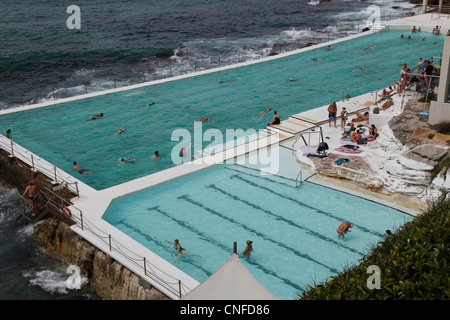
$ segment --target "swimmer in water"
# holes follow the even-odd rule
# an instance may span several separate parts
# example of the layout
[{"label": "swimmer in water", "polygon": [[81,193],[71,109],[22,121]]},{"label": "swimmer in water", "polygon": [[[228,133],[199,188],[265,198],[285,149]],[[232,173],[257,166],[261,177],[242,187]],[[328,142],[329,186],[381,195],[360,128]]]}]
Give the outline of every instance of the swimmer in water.
[{"label": "swimmer in water", "polygon": [[150,103],[144,106],[137,108],[138,109],[145,108],[151,106],[155,104],[153,101],[152,103]]},{"label": "swimmer in water", "polygon": [[355,71],[364,70],[367,68],[363,67],[361,67],[357,69],[352,70]]},{"label": "swimmer in water", "polygon": [[317,57],[312,59],[314,61],[318,61],[323,59],[321,58]]},{"label": "swimmer in water", "polygon": [[181,246],[178,239],[175,239],[174,242],[170,242],[167,240],[164,241],[172,245],[174,245],[177,255],[178,256],[176,262],[184,255],[191,256],[201,257],[200,255],[190,254],[185,248],[181,247]]},{"label": "swimmer in water", "polygon": [[126,158],[121,158],[121,162],[131,162],[129,161],[134,162],[135,162],[135,158],[133,156],[132,158],[124,159]]},{"label": "swimmer in water", "polygon": [[344,239],[344,235],[352,230],[350,230],[353,226],[353,224],[346,222],[342,222],[340,226],[339,226],[337,230],[338,236],[339,238]]},{"label": "swimmer in water", "polygon": [[207,122],[209,119],[203,116],[201,118],[196,121],[200,122]]},{"label": "swimmer in water", "polygon": [[235,79],[231,79],[233,80],[229,80],[223,81],[225,80],[219,81],[219,84],[224,83],[235,81]]},{"label": "swimmer in water", "polygon": [[186,153],[185,147],[182,147],[179,153],[180,158],[181,157],[184,157],[185,155],[185,151]]},{"label": "swimmer in water", "polygon": [[367,46],[369,47],[365,47],[364,50],[375,48],[372,46]]},{"label": "swimmer in water", "polygon": [[73,171],[78,171],[80,175],[82,175],[86,173],[91,173],[91,171],[84,169],[79,165],[78,165],[76,161],[74,161],[73,164]]},{"label": "swimmer in water", "polygon": [[84,121],[91,121],[102,118],[103,117],[103,113],[99,113],[101,114],[98,114],[90,116],[90,118]]},{"label": "swimmer in water", "polygon": [[164,157],[157,151],[155,151],[153,156],[151,157],[156,160],[156,159]]},{"label": "swimmer in water", "polygon": [[119,131],[114,134],[108,137],[112,137],[120,134],[124,132],[125,131],[122,127],[118,130]]}]

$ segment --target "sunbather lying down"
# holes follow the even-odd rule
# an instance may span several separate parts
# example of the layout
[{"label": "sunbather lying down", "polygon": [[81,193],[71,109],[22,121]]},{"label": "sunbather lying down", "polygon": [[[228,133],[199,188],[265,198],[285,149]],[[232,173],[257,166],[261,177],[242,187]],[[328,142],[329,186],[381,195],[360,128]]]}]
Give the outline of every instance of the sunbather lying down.
[{"label": "sunbather lying down", "polygon": [[382,110],[385,110],[391,107],[391,105],[392,107],[394,103],[392,98],[389,98],[381,107]]},{"label": "sunbather lying down", "polygon": [[369,113],[367,110],[364,114],[360,114],[357,110],[355,113],[356,116],[355,121],[356,122],[370,121],[369,120]]}]

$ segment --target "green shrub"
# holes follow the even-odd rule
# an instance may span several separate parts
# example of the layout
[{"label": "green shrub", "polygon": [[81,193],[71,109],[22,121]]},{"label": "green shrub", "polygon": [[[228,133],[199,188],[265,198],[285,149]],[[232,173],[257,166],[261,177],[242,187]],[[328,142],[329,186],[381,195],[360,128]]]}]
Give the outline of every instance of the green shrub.
[{"label": "green shrub", "polygon": [[430,103],[430,101],[436,101],[437,99],[437,95],[435,93],[431,92],[429,93],[424,95],[422,98],[418,99],[418,102],[421,102]]},{"label": "green shrub", "polygon": [[437,129],[436,129],[438,133],[445,134],[449,134],[450,136],[450,121],[442,121],[437,125]]}]

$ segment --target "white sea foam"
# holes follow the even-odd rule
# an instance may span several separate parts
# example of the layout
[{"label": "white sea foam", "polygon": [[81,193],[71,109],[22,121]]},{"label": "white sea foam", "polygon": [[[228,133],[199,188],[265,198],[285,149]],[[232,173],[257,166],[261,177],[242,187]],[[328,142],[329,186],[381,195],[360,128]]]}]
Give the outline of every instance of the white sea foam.
[{"label": "white sea foam", "polygon": [[312,0],[308,2],[307,5],[311,5],[316,6],[320,4],[320,0]]},{"label": "white sea foam", "polygon": [[[30,285],[39,287],[48,292],[52,294],[68,294],[70,290],[67,286],[67,280],[70,275],[64,272],[66,270],[56,270],[58,271],[44,269],[42,270],[33,270],[23,273],[23,276],[29,280]],[[81,281],[81,285],[87,284],[88,279],[82,276]]]},{"label": "white sea foam", "polygon": [[8,189],[0,186],[0,222],[7,220],[14,219],[21,213],[20,200],[20,195],[17,189]]}]

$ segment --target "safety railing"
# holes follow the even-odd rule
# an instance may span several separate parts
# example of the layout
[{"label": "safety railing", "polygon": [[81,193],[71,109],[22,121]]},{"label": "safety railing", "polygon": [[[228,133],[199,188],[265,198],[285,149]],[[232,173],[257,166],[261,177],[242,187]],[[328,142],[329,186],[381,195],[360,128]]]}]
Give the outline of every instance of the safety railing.
[{"label": "safety railing", "polygon": [[[158,284],[176,296],[180,298],[192,290],[179,279],[169,274],[161,268],[152,263],[151,259],[140,255],[125,246],[121,244],[120,240],[114,238],[111,234],[104,231],[84,217],[82,211],[65,199],[47,188],[42,188],[37,195],[45,202],[45,206],[54,212],[58,212],[66,218],[69,219],[84,232],[88,232],[109,249],[104,253],[115,252],[142,271],[146,280]],[[167,279],[171,279],[169,282]]]},{"label": "safety railing", "polygon": [[66,187],[70,192],[79,197],[79,193],[78,182],[71,179],[69,177],[65,172],[63,172],[55,166],[36,156],[29,151],[5,136],[0,135],[0,148],[7,152],[12,158],[18,159],[23,163],[17,162],[19,166],[24,167],[23,164],[27,165],[31,170],[42,173],[51,183]]},{"label": "safety railing", "polygon": [[439,19],[442,15],[443,16],[448,19],[450,18],[450,7],[448,6],[443,6],[439,7],[438,5],[428,5],[427,10],[430,14],[431,12],[431,19],[435,18]]}]

